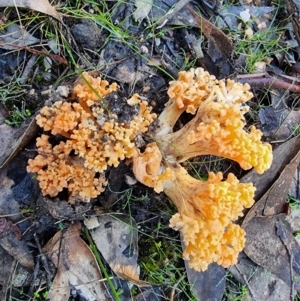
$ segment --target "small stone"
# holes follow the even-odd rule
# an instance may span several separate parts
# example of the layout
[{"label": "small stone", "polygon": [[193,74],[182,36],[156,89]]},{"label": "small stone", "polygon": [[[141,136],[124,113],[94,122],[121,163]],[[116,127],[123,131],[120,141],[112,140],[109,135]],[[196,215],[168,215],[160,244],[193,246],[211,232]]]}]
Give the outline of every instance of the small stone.
[{"label": "small stone", "polygon": [[85,48],[93,50],[101,46],[101,30],[98,25],[94,22],[90,20],[82,20],[81,23],[76,24],[72,26],[71,31],[77,43],[82,45]]},{"label": "small stone", "polygon": [[143,45],[144,46],[141,46],[140,50],[141,48],[141,53],[144,54],[148,54],[149,51],[147,47]]},{"label": "small stone", "polygon": [[69,93],[69,87],[67,86],[59,86],[56,91],[61,95],[59,96],[66,97],[64,98],[68,97]]}]

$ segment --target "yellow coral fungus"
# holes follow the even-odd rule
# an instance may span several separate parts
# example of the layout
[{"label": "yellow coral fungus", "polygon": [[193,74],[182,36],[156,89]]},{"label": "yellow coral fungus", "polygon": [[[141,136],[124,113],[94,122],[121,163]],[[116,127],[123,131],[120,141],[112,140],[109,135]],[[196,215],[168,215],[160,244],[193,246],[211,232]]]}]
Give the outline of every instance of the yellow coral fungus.
[{"label": "yellow coral fungus", "polygon": [[272,161],[272,153],[270,144],[260,142],[262,135],[261,131],[252,126],[249,132],[244,129],[245,124],[244,115],[249,109],[242,104],[252,95],[249,91],[249,86],[236,83],[230,80],[216,82],[207,96],[199,105],[198,110],[194,118],[177,132],[159,136],[157,142],[165,157],[174,162],[183,162],[192,157],[209,154],[223,157],[234,160],[240,164],[243,169],[249,169],[254,167],[259,174],[269,168]]},{"label": "yellow coral fungus", "polygon": [[245,241],[245,232],[237,225],[231,223],[242,215],[242,209],[252,207],[255,189],[251,183],[244,184],[239,182],[233,174],[229,174],[227,179],[223,182],[223,176],[221,172],[216,174],[210,173],[207,181],[201,181],[190,176],[184,168],[178,164],[174,165],[170,165],[169,170],[170,178],[160,182],[164,192],[172,201],[176,206],[179,212],[170,219],[170,226],[176,230],[180,230],[183,235],[183,239],[186,247],[183,253],[183,258],[189,261],[189,266],[197,270],[206,270],[210,263],[215,262],[225,267],[236,263],[239,252],[243,249]]},{"label": "yellow coral fungus", "polygon": [[[205,271],[210,263],[215,262],[225,267],[236,263],[239,252],[243,249],[245,241],[245,231],[233,223],[242,213],[242,209],[252,207],[255,188],[252,183],[246,184],[240,183],[233,174],[229,174],[227,179],[223,180],[223,173],[209,173],[208,181],[200,181],[190,176],[180,163],[192,157],[211,154],[231,159],[239,163],[242,168],[247,169],[254,167],[259,174],[270,167],[272,160],[272,150],[270,145],[261,141],[262,133],[252,125],[249,132],[244,128],[245,122],[244,114],[249,110],[244,103],[252,97],[249,85],[243,85],[230,80],[217,80],[202,69],[198,68],[187,72],[181,72],[177,81],[171,82],[168,92],[170,99],[166,107],[158,119],[158,126],[151,134],[156,143],[152,143],[147,146],[144,153],[137,153],[133,161],[133,171],[139,181],[159,191],[164,191],[178,208],[178,213],[173,216],[170,221],[170,226],[182,232],[186,247],[183,254],[184,259],[189,260],[189,265],[197,270]],[[180,116],[184,111],[196,115],[179,130],[174,132],[174,126]]]},{"label": "yellow coral fungus", "polygon": [[[138,95],[134,96],[140,109],[126,110],[129,112],[126,121],[110,108],[110,101],[107,97],[116,90],[117,84],[110,85],[100,78],[94,78],[83,72],[86,82],[77,85],[74,89],[74,95],[79,102],[56,102],[50,107],[43,107],[36,119],[38,124],[53,135],[59,134],[63,137],[58,145],[53,146],[49,141],[49,136],[45,135],[37,139],[38,156],[30,160],[27,168],[28,172],[37,172],[37,178],[44,195],[56,196],[64,188],[68,189],[70,197],[69,201],[84,201],[88,201],[101,193],[106,182],[103,173],[99,177],[97,173],[102,173],[110,166],[117,167],[120,161],[132,157],[135,147],[134,141],[138,135],[145,132],[156,116],[147,105],[146,101],[140,101]],[[123,104],[130,107],[125,100]]]}]

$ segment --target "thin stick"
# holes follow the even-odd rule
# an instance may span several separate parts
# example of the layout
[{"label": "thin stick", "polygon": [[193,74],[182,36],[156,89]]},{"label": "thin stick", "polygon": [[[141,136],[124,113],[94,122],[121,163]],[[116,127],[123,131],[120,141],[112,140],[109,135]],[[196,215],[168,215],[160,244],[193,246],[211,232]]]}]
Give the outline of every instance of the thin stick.
[{"label": "thin stick", "polygon": [[238,265],[235,265],[236,268],[240,274],[243,278],[243,280],[244,280],[251,295],[253,299],[253,301],[257,301],[257,298],[255,296],[254,292],[253,292],[249,283],[245,275],[245,274],[242,273],[239,268]]},{"label": "thin stick", "polygon": [[173,301],[174,299],[175,294],[175,290],[176,290],[180,282],[184,279],[185,275],[183,275],[175,284],[172,289],[170,296],[170,301]]}]

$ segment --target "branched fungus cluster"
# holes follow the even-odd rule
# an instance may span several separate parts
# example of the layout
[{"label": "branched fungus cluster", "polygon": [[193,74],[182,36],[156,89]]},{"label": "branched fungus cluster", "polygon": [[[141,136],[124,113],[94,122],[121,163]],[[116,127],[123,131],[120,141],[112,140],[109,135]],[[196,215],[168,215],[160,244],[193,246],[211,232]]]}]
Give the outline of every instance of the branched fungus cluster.
[{"label": "branched fungus cluster", "polygon": [[108,166],[117,167],[120,161],[132,157],[135,147],[134,141],[138,135],[147,131],[149,125],[157,116],[150,113],[151,108],[147,106],[147,102],[140,100],[135,94],[134,98],[139,108],[130,121],[119,120],[118,116],[110,109],[109,104],[105,97],[118,89],[116,84],[109,85],[107,81],[92,77],[84,72],[85,83],[75,86],[72,99],[77,98],[77,102],[56,102],[50,107],[43,107],[36,118],[38,125],[51,134],[61,136],[63,140],[53,147],[49,141],[50,135],[43,135],[37,139],[38,155],[33,159],[29,160],[27,171],[36,173],[43,195],[55,196],[66,187],[69,193],[69,200],[72,204],[77,201],[89,201],[103,192],[106,181],[104,173]]},{"label": "branched fungus cluster", "polygon": [[[119,120],[117,115],[110,111],[110,105],[105,98],[118,89],[116,84],[109,85],[107,81],[84,74],[85,82],[73,88],[77,102],[58,102],[49,107],[44,107],[36,118],[38,124],[53,135],[59,135],[64,138],[54,146],[49,135],[43,135],[37,139],[38,153],[37,157],[29,162],[28,171],[37,173],[37,177],[44,195],[56,196],[64,187],[68,189],[70,202],[88,201],[101,193],[106,185],[104,173],[108,166],[118,167],[119,161],[129,157],[133,163],[133,171],[137,179],[145,185],[153,188],[158,193],[163,191],[176,205],[178,212],[170,219],[170,226],[182,233],[185,245],[183,256],[195,270],[205,271],[210,263],[215,262],[225,267],[236,263],[239,252],[243,249],[245,241],[245,232],[241,227],[233,223],[242,213],[243,209],[252,207],[255,189],[251,183],[240,183],[232,173],[225,180],[222,173],[209,173],[208,180],[204,181],[191,177],[181,163],[193,157],[210,154],[237,161],[243,169],[255,168],[258,173],[262,173],[271,166],[272,152],[270,145],[261,141],[262,133],[252,125],[249,131],[245,130],[245,113],[249,110],[245,104],[252,96],[249,85],[237,83],[231,80],[217,80],[201,68],[179,73],[178,80],[170,82],[168,93],[169,101],[157,120],[156,127],[148,132],[148,127],[156,117],[149,106],[136,95],[126,101],[128,105],[136,105],[140,107],[129,121]],[[146,131],[151,140],[143,152],[137,147],[137,137]],[[174,131],[175,124],[184,112],[195,115],[191,120],[178,130]]]}]

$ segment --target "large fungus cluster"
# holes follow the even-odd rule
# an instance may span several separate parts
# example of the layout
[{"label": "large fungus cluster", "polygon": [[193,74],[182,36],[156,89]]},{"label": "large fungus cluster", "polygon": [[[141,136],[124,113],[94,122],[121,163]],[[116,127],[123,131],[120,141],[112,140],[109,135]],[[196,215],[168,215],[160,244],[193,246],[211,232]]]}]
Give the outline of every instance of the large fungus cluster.
[{"label": "large fungus cluster", "polygon": [[[249,85],[237,83],[232,80],[218,80],[200,67],[186,72],[180,72],[178,80],[171,82],[168,92],[170,99],[162,113],[158,118],[158,126],[153,134],[153,142],[148,145],[143,153],[139,152],[133,159],[133,170],[137,179],[146,185],[154,188],[156,192],[165,192],[176,205],[178,212],[170,219],[170,226],[176,230],[180,230],[186,247],[183,254],[184,259],[189,260],[189,265],[197,270],[205,271],[210,263],[215,262],[225,267],[236,263],[239,252],[243,249],[245,241],[245,231],[233,223],[242,213],[243,209],[252,207],[255,189],[251,183],[246,184],[240,183],[232,173],[224,181],[222,173],[210,173],[207,181],[198,180],[190,176],[180,163],[194,157],[208,154],[227,158],[238,162],[243,169],[255,168],[258,173],[262,173],[271,166],[272,158],[272,150],[270,145],[261,141],[262,133],[252,125],[248,132],[245,128],[245,121],[244,114],[249,110],[245,104],[252,96]],[[183,111],[195,115],[192,119],[178,130],[174,131],[175,125]]]},{"label": "large fungus cluster", "polygon": [[[178,212],[170,219],[170,226],[176,230],[181,231],[185,245],[183,256],[195,270],[205,271],[210,263],[215,262],[225,267],[236,263],[238,254],[243,248],[245,241],[245,232],[241,227],[233,223],[242,213],[243,209],[252,206],[255,189],[251,183],[240,183],[232,173],[225,180],[222,173],[209,173],[208,180],[204,181],[191,177],[181,163],[193,157],[210,154],[227,158],[238,162],[243,169],[255,168],[258,173],[262,173],[271,166],[272,152],[270,145],[261,141],[262,133],[253,126],[246,130],[244,114],[249,110],[245,104],[252,96],[249,85],[237,83],[231,80],[218,80],[200,67],[186,72],[180,72],[178,80],[170,82],[168,93],[170,99],[165,108],[158,118],[155,128],[148,132],[148,126],[156,117],[144,101],[137,95],[127,100],[127,105],[137,105],[139,108],[129,121],[122,120],[113,112],[107,97],[113,94],[117,88],[116,84],[109,85],[107,81],[84,74],[85,82],[75,87],[74,91],[77,101],[55,103],[50,107],[44,107],[37,117],[37,122],[45,131],[63,138],[57,143],[51,141],[50,135],[43,135],[37,140],[38,154],[36,158],[29,161],[28,171],[36,172],[43,194],[57,195],[63,188],[67,188],[72,202],[92,199],[102,192],[106,183],[103,172],[110,166],[117,167],[121,159],[132,158],[134,175],[143,184],[153,188],[157,192],[165,192],[176,205]],[[152,140],[142,152],[138,147],[136,141],[138,136],[147,131],[148,140]],[[192,114],[193,118],[178,130],[173,130],[183,112]]]}]

